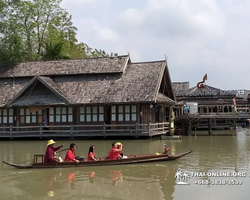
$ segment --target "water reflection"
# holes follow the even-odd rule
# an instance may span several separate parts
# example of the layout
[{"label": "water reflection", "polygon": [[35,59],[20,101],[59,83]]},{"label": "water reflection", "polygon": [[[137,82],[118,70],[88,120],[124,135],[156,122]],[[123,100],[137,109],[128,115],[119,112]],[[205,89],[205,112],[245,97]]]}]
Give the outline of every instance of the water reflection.
[{"label": "water reflection", "polygon": [[164,164],[162,165],[149,165],[140,165],[140,172],[138,172],[137,166],[131,166],[115,168],[113,167],[102,167],[90,169],[86,168],[80,169],[67,169],[37,170],[39,171],[26,170],[30,173],[19,173],[15,172],[15,181],[8,179],[5,180],[5,193],[1,194],[3,198],[0,199],[13,199],[14,196],[17,200],[36,199],[44,199],[48,198],[63,199],[73,198],[82,199],[133,199],[137,200],[146,199],[171,199],[174,192],[175,181],[172,176],[177,166],[172,165],[168,166]]},{"label": "water reflection", "polygon": [[[85,199],[94,200],[101,199],[132,200],[173,199],[183,199],[187,197],[194,200],[199,199],[204,199],[204,195],[208,199],[217,199],[221,195],[228,199],[249,199],[248,189],[250,186],[250,177],[244,178],[242,186],[198,186],[193,183],[193,179],[189,179],[190,186],[181,186],[177,185],[173,175],[180,169],[187,171],[193,172],[224,171],[246,171],[250,175],[249,169],[250,157],[250,142],[249,129],[240,129],[237,136],[218,136],[211,137],[207,136],[185,137],[180,141],[164,141],[158,140],[152,141],[150,140],[120,141],[126,145],[125,154],[142,153],[150,153],[161,152],[164,142],[170,147],[171,153],[178,153],[192,149],[192,153],[176,161],[157,163],[130,165],[80,168],[58,169],[20,170],[12,168],[1,163],[0,170],[1,183],[0,181],[1,194],[0,199],[7,200],[17,199],[22,200],[36,199],[40,200],[53,199]],[[26,160],[32,159],[34,153],[44,153],[45,147],[44,141],[34,142],[15,142],[0,142],[0,160],[4,160],[17,163]],[[83,155],[87,153],[87,148],[93,143],[98,146],[96,154],[99,156],[106,156],[109,150],[111,141],[77,141],[79,155]],[[228,193],[228,197],[222,195]],[[60,142],[66,144],[66,142]]]}]

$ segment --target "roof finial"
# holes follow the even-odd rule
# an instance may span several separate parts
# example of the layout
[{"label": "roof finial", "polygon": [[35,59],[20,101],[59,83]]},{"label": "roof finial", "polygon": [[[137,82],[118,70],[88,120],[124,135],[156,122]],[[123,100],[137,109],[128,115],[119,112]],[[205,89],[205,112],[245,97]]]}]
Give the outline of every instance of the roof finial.
[{"label": "roof finial", "polygon": [[168,58],[169,57],[166,57],[165,53],[164,55],[166,63]]},{"label": "roof finial", "polygon": [[127,52],[129,57],[130,57],[130,55],[129,51]]}]

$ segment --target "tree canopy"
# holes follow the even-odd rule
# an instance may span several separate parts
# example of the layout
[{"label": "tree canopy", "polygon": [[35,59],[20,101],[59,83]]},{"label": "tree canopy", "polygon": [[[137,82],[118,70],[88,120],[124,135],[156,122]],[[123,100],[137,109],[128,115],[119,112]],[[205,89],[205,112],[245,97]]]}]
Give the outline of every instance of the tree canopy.
[{"label": "tree canopy", "polygon": [[15,63],[24,61],[61,59],[95,57],[106,56],[113,56],[118,55],[112,53],[109,55],[103,50],[93,49],[83,42],[79,43],[76,37],[77,29],[72,22],[72,17],[66,10],[61,8],[60,5],[62,0],[0,0],[0,25],[0,62],[11,62]]}]

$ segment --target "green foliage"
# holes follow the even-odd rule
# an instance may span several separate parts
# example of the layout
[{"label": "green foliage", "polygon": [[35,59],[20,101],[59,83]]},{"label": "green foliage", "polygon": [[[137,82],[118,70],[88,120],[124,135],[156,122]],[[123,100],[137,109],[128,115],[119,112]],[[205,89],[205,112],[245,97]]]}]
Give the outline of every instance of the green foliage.
[{"label": "green foliage", "polygon": [[38,60],[43,59],[48,60],[55,59],[78,58],[109,56],[105,51],[101,50],[93,49],[84,43],[78,43],[77,38],[76,40],[77,29],[72,22],[72,16],[67,13],[68,12],[60,7],[61,0],[0,0],[0,62],[15,62]]},{"label": "green foliage", "polygon": [[66,57],[64,55],[63,57],[62,50],[63,44],[64,43],[60,42],[53,44],[52,42],[48,42],[50,43],[47,43],[45,48],[45,52],[43,56],[43,59],[46,60],[51,60],[62,59]]}]

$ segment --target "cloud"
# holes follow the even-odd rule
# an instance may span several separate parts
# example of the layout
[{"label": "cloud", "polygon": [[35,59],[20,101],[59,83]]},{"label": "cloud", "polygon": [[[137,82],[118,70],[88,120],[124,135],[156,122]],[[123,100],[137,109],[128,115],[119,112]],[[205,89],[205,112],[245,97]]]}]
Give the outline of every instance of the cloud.
[{"label": "cloud", "polygon": [[119,37],[117,33],[113,30],[107,27],[102,27],[98,25],[95,25],[93,28],[94,31],[95,29],[95,34],[97,35],[97,39],[100,40],[107,42],[114,42],[118,41]]},{"label": "cloud", "polygon": [[97,0],[66,0],[62,1],[62,7],[63,7],[67,8],[77,6],[74,8],[79,8],[79,6],[85,6],[93,4],[95,4],[99,1]]},{"label": "cloud", "polygon": [[159,0],[157,1],[153,0],[149,0],[148,5],[145,10],[139,10],[132,8],[127,9],[122,15],[124,17],[122,18],[127,25],[134,26],[134,24],[138,25],[137,29],[144,31],[148,31],[156,36],[161,37],[195,37],[203,35],[203,36],[212,37],[223,34],[225,26],[225,21],[218,7],[214,1],[210,0],[202,1],[196,0],[191,4],[187,1],[180,1],[172,0],[174,1]]},{"label": "cloud", "polygon": [[[206,84],[223,89],[242,88],[249,87],[250,83],[248,79],[249,64],[250,30],[248,23],[250,15],[248,9],[250,6],[250,1],[240,0],[235,1],[231,0],[226,1],[216,0],[145,0],[130,0],[124,1],[108,0],[74,1],[63,0],[67,5],[68,12],[73,15],[73,21],[78,30],[78,35],[79,41],[85,42],[89,45],[94,48],[102,49],[108,52],[117,52],[120,54],[127,54],[129,51],[133,62],[142,61],[160,60],[164,59],[164,54],[168,55],[168,64],[170,71],[172,81],[190,81],[190,85],[193,86],[207,73],[209,78]],[[235,72],[240,72],[239,77]]]}]

